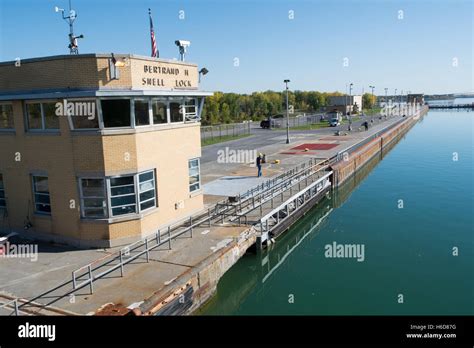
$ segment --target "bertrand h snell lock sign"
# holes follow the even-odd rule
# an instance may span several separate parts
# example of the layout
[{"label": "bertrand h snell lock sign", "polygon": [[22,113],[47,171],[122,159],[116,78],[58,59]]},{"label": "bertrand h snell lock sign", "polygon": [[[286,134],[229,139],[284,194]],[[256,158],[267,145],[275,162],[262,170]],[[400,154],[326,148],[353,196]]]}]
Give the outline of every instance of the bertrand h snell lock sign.
[{"label": "bertrand h snell lock sign", "polygon": [[197,66],[186,64],[177,64],[165,62],[153,62],[137,60],[132,60],[132,68],[134,73],[132,75],[132,83],[135,88],[146,89],[198,89],[198,75]]}]

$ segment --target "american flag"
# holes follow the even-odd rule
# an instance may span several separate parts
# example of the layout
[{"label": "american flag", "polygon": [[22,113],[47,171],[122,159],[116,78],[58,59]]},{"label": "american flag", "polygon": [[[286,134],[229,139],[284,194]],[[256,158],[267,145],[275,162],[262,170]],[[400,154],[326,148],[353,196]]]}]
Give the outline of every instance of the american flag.
[{"label": "american flag", "polygon": [[157,58],[159,57],[159,53],[158,51],[154,32],[152,19],[151,14],[151,9],[149,9],[150,27],[151,43],[151,47],[152,53],[151,51],[151,56]]}]

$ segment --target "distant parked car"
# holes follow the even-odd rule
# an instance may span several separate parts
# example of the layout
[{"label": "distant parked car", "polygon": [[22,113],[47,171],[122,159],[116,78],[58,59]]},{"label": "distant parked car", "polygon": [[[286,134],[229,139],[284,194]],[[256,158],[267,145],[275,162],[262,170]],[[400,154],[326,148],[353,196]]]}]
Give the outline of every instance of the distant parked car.
[{"label": "distant parked car", "polygon": [[260,124],[260,127],[264,129],[266,128],[270,128],[270,122],[267,118],[267,120],[262,120]]},{"label": "distant parked car", "polygon": [[334,118],[330,120],[330,125],[331,127],[335,127],[340,125],[340,123],[339,119],[335,118]]}]

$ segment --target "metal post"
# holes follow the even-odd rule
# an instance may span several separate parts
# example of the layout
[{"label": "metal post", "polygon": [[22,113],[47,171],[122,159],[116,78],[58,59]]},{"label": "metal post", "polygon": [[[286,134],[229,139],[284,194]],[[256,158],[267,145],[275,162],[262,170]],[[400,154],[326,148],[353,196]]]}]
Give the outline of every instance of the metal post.
[{"label": "metal post", "polygon": [[190,233],[192,239],[193,236],[193,229],[192,220],[192,216],[190,216]]},{"label": "metal post", "polygon": [[123,264],[123,252],[121,248],[120,251],[120,264],[121,272],[121,276],[122,278],[124,273]]},{"label": "metal post", "polygon": [[76,283],[75,270],[74,272],[73,270],[72,275],[73,289],[76,289]]},{"label": "metal post", "polygon": [[19,316],[18,300],[16,299],[15,298],[14,303],[15,315],[18,316]]},{"label": "metal post", "polygon": [[209,229],[211,226],[211,221],[210,208],[208,210],[208,215],[209,225]]},{"label": "metal post", "polygon": [[286,143],[288,144],[290,143],[289,134],[289,113],[288,96],[288,82],[290,82],[290,80],[289,79],[285,79],[284,82],[286,86],[286,104],[287,128],[287,136]]},{"label": "metal post", "polygon": [[169,250],[171,250],[171,233],[170,229],[171,230],[170,226],[168,226],[168,242]]},{"label": "metal post", "polygon": [[159,229],[156,235],[157,243],[157,245],[159,245],[161,244],[161,233]]},{"label": "metal post", "polygon": [[149,255],[148,242],[148,238],[145,238],[145,242],[146,256],[147,262],[149,262]]},{"label": "metal post", "polygon": [[93,294],[93,283],[92,268],[90,264],[88,267],[89,276],[90,280],[90,293]]}]

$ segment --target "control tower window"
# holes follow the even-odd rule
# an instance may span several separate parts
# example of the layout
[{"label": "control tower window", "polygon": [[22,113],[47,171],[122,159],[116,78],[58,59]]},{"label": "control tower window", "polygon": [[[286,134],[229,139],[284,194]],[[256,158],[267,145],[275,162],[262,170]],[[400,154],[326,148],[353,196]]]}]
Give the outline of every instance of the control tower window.
[{"label": "control tower window", "polygon": [[153,122],[153,124],[156,124],[167,123],[167,105],[161,100],[153,99],[152,102]]},{"label": "control tower window", "polygon": [[118,127],[131,127],[130,114],[130,99],[105,99],[101,100],[102,116],[105,128]]},{"label": "control tower window", "polygon": [[135,123],[137,127],[138,126],[149,125],[150,123],[149,111],[149,107],[148,100],[134,100]]},{"label": "control tower window", "polygon": [[170,105],[170,116],[171,122],[183,122],[184,118],[183,117],[183,113],[181,105],[179,102],[171,102]]}]

